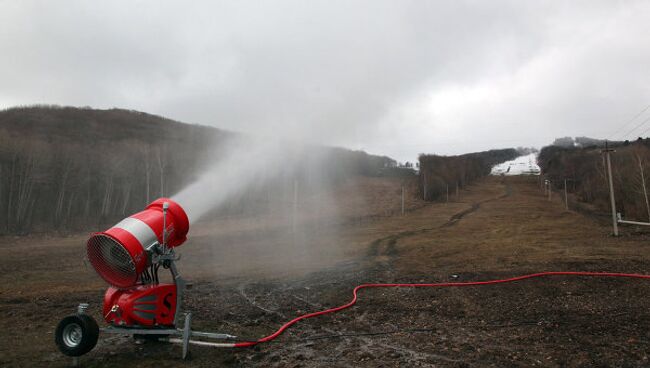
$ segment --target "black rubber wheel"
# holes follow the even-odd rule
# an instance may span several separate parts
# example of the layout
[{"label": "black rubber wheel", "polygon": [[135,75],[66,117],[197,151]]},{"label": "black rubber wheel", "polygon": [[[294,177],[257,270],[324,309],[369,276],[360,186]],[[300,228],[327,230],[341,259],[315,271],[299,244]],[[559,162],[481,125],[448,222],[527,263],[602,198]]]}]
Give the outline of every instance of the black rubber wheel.
[{"label": "black rubber wheel", "polygon": [[59,323],[55,331],[55,342],[60,351],[65,355],[75,357],[83,355],[89,352],[96,346],[99,335],[99,328],[95,320],[90,316],[82,314],[77,314],[65,317]]}]

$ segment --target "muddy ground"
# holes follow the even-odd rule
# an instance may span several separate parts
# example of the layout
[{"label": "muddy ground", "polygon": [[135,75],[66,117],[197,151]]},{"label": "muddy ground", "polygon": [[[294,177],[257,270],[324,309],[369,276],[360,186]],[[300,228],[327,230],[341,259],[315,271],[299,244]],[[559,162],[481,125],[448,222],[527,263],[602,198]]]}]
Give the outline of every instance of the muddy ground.
[{"label": "muddy ground", "polygon": [[[464,190],[450,203],[435,203],[411,211],[405,216],[389,216],[337,228],[336,237],[324,235],[329,229],[320,229],[289,243],[281,230],[269,237],[266,248],[257,248],[248,231],[227,233],[202,230],[182,248],[181,271],[195,283],[185,302],[194,317],[194,328],[225,332],[252,339],[267,335],[294,316],[348,302],[353,286],[366,282],[426,282],[482,280],[542,271],[606,271],[650,273],[650,246],[648,235],[638,229],[624,228],[621,238],[610,237],[610,228],[596,217],[565,210],[558,196],[549,203],[540,191],[535,177],[489,178]],[[204,367],[227,366],[332,367],[424,366],[475,367],[650,366],[650,302],[650,281],[553,277],[503,285],[452,289],[386,289],[362,290],[357,306],[338,313],[300,322],[275,341],[253,348],[229,351],[193,346],[190,360],[180,360],[180,346],[149,342],[138,346],[123,336],[102,337],[97,347],[79,361],[83,367]],[[78,302],[88,301],[97,320],[105,286],[83,262],[83,235],[68,237],[8,237],[0,239],[0,313],[0,366],[68,366],[71,360],[60,355],[53,344],[53,329],[60,318],[73,311]],[[313,246],[307,251],[299,247],[300,239],[308,239]]]}]

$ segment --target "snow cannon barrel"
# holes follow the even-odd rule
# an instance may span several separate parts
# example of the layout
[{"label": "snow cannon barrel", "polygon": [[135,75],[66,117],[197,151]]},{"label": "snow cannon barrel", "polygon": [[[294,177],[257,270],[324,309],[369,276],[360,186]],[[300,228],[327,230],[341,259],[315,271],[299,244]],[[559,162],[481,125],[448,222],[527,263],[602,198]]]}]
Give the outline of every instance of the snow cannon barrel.
[{"label": "snow cannon barrel", "polygon": [[[148,205],[145,210],[128,217],[106,231],[92,234],[87,243],[87,256],[97,273],[108,283],[119,288],[126,288],[136,284],[139,276],[151,263],[152,254],[162,249],[158,246],[164,243],[167,248],[177,247],[184,243],[189,229],[189,221],[186,213],[179,204],[167,198],[160,198]],[[163,226],[165,230],[163,240]]]}]

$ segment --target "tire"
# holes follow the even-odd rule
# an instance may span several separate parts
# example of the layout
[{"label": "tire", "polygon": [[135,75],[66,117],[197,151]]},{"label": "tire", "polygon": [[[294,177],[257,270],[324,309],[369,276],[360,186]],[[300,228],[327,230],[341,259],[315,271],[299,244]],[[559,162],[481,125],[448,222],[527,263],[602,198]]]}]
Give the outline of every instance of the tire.
[{"label": "tire", "polygon": [[55,331],[55,342],[59,350],[64,354],[68,356],[75,357],[83,355],[89,352],[96,346],[99,335],[99,328],[95,320],[90,316],[83,314],[78,314],[65,317],[59,323]]}]

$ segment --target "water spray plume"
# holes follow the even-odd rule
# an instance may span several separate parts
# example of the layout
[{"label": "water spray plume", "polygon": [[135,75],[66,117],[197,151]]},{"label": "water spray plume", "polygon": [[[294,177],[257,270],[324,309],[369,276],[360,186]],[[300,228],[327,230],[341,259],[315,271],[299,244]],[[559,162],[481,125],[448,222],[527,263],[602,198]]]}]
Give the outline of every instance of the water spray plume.
[{"label": "water spray plume", "polygon": [[171,198],[181,204],[186,211],[191,222],[197,221],[209,212],[222,206],[228,201],[241,195],[253,185],[267,180],[275,175],[296,158],[287,144],[278,140],[263,140],[259,138],[242,138],[234,141],[227,147],[213,165],[209,165],[197,180]]}]

